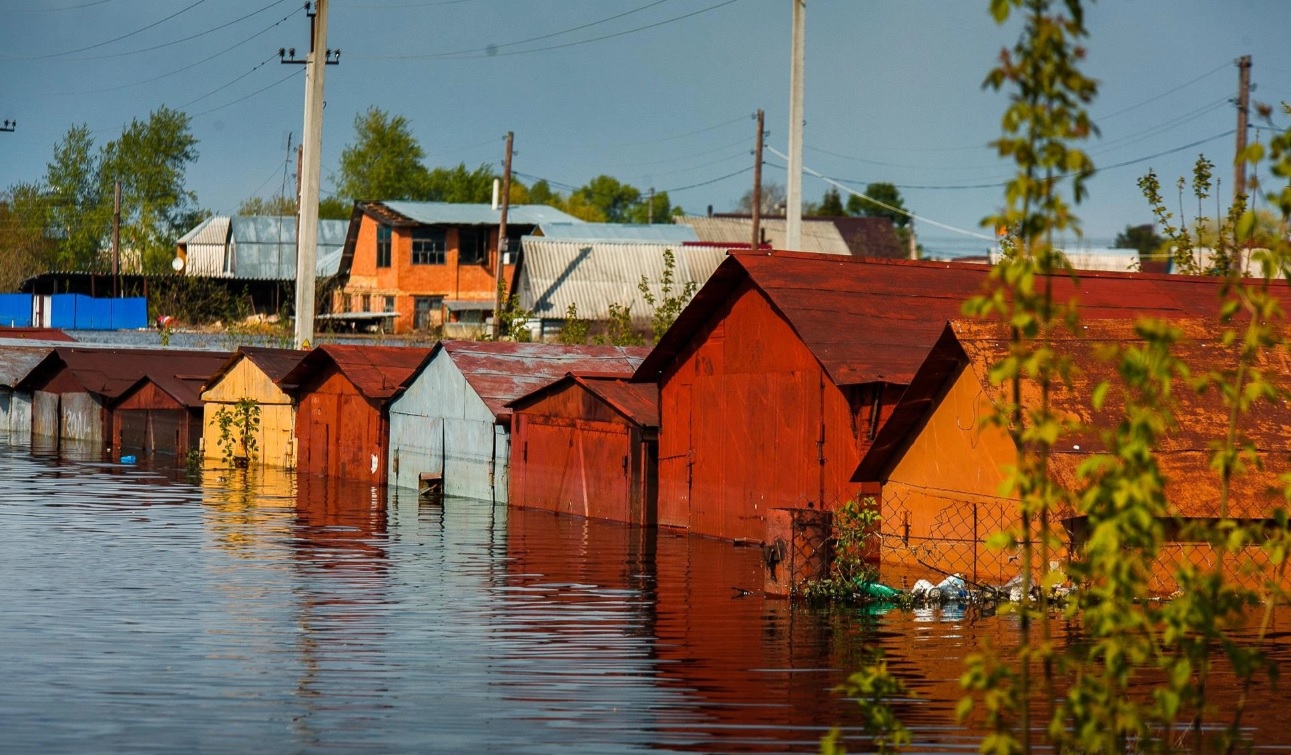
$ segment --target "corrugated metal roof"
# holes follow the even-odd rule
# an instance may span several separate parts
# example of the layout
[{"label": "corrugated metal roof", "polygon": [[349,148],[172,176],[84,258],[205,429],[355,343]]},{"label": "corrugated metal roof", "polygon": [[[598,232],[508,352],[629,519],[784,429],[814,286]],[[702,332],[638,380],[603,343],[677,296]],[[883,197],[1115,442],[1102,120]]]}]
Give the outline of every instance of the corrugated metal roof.
[{"label": "corrugated metal roof", "polygon": [[277,383],[287,391],[293,386],[304,386],[326,365],[333,364],[365,397],[383,402],[393,397],[404,383],[412,377],[432,352],[429,348],[358,345],[323,344],[315,348]]},{"label": "corrugated metal roof", "polygon": [[[750,218],[726,217],[687,217],[676,220],[692,227],[702,242],[732,243],[746,246],[751,242],[752,222]],[[801,251],[828,254],[851,256],[851,251],[836,226],[827,220],[803,219],[801,229]],[[786,248],[786,221],[782,218],[768,218],[760,220],[760,226],[768,243],[775,249]]]},{"label": "corrugated metal roof", "polygon": [[581,373],[568,373],[564,377],[508,402],[507,406],[514,409],[529,406],[543,397],[560,390],[571,384],[577,384],[594,395],[621,415],[641,427],[659,428],[659,393],[657,384],[632,383],[629,375],[612,375]]},{"label": "corrugated metal roof", "polygon": [[111,402],[114,406],[126,400],[137,391],[149,383],[156,385],[158,389],[167,394],[179,404],[190,409],[200,409],[203,405],[200,395],[204,379],[196,376],[176,375],[162,373],[144,375],[122,392]]},{"label": "corrugated metal roof", "polygon": [[217,215],[206,219],[177,240],[177,245],[200,244],[215,244],[222,245],[226,243],[229,237],[230,217]]},{"label": "corrugated metal roof", "polygon": [[[787,252],[733,251],[679,317],[642,366],[638,379],[657,382],[660,373],[707,323],[740,283],[747,280],[764,294],[838,385],[873,383],[908,384],[949,320],[960,316],[963,301],[980,292],[990,269],[979,265],[840,257]],[[1092,319],[1126,319],[1138,316],[1203,317],[1216,311],[1221,280],[1213,278],[1084,271],[1076,277],[1061,275],[1053,277],[1053,293],[1058,301],[1077,299],[1084,317]],[[1275,287],[1276,295],[1291,304],[1291,291]]]},{"label": "corrugated metal roof", "polygon": [[[998,406],[1010,400],[1011,385],[994,385],[990,379],[991,368],[1010,354],[1010,333],[1002,323],[971,320],[951,320],[856,471],[857,481],[872,481],[887,473],[912,434],[918,432],[928,412],[934,408],[947,382],[965,365],[980,383],[982,393]],[[1075,420],[1089,428],[1079,433],[1064,435],[1052,451],[1049,462],[1057,480],[1073,489],[1078,486],[1077,469],[1089,456],[1106,451],[1101,431],[1113,429],[1123,416],[1124,407],[1114,389],[1102,409],[1095,412],[1089,400],[1096,385],[1104,381],[1120,384],[1116,366],[1102,357],[1106,347],[1141,343],[1130,320],[1084,320],[1077,334],[1057,328],[1049,340],[1056,352],[1069,360],[1073,368],[1069,384],[1056,383],[1050,394],[1050,406],[1057,415]],[[1159,439],[1154,454],[1169,480],[1167,491],[1173,505],[1185,516],[1218,516],[1219,477],[1210,468],[1210,442],[1226,434],[1229,411],[1218,392],[1183,390],[1172,393],[1177,423]],[[1264,457],[1264,469],[1251,469],[1233,478],[1232,516],[1266,516],[1269,506],[1280,501],[1278,480],[1291,447],[1291,406],[1284,402],[1257,402],[1241,421],[1241,430]],[[1176,319],[1171,322],[1183,332],[1183,338],[1171,351],[1196,374],[1227,369],[1237,362],[1236,347],[1222,343],[1223,326],[1214,319]],[[1260,369],[1284,383],[1291,375],[1291,364],[1282,348],[1273,353],[1262,353],[1258,360]],[[1040,387],[1028,379],[1022,385],[1022,404],[1033,405],[1039,400]]]},{"label": "corrugated metal roof", "polygon": [[[294,280],[296,276],[296,218],[288,217],[235,217],[231,219],[232,271],[227,271],[233,278],[255,280]],[[316,266],[316,276],[329,277],[337,273],[349,221],[333,220],[319,220]]]},{"label": "corrugated metal roof", "polygon": [[[468,203],[386,201],[372,203],[383,205],[390,210],[416,223],[431,225],[498,225],[500,221],[500,212],[487,203]],[[578,224],[584,222],[555,208],[544,205],[510,205],[508,209],[508,225],[542,225],[550,223]]]},{"label": "corrugated metal roof", "polygon": [[675,244],[698,241],[698,237],[691,226],[669,223],[637,224],[593,223],[577,222],[579,223],[544,223],[541,230],[544,237],[552,240],[579,241],[621,241]]},{"label": "corrugated metal roof", "polygon": [[243,359],[249,360],[275,384],[280,384],[283,378],[303,360],[309,352],[303,350],[248,346],[239,347],[225,363],[210,378],[202,387],[203,392],[218,382]]},{"label": "corrugated metal roof", "polygon": [[40,346],[33,344],[9,345],[0,346],[0,387],[10,388],[14,386],[44,359],[48,356],[54,347],[50,346]]},{"label": "corrugated metal roof", "polygon": [[88,392],[100,395],[110,400],[115,399],[146,375],[161,377],[183,376],[196,380],[199,385],[220,369],[230,356],[230,352],[125,348],[55,347],[19,381],[17,387],[24,390],[39,389],[62,370],[69,370],[77,382]]},{"label": "corrugated metal roof", "polygon": [[34,327],[20,327],[0,326],[0,343],[7,341],[31,341],[64,343],[69,342],[77,342],[77,339],[58,328]]},{"label": "corrugated metal roof", "polygon": [[610,304],[631,305],[630,312],[635,319],[650,318],[652,311],[638,291],[638,283],[645,276],[657,301],[662,297],[661,283],[664,272],[664,250],[672,249],[676,261],[672,295],[679,294],[689,280],[701,286],[724,256],[723,251],[704,247],[694,248],[652,243],[563,241],[531,236],[523,238],[524,250],[516,287],[522,307],[543,318],[563,319],[571,303],[576,305],[579,316],[585,319],[608,319]]},{"label": "corrugated metal roof", "polygon": [[468,341],[442,341],[436,346],[433,358],[439,358],[441,352],[447,355],[490,410],[499,419],[509,416],[511,411],[507,404],[573,372],[631,376],[649,351],[644,348],[608,346],[577,346],[556,344]]}]

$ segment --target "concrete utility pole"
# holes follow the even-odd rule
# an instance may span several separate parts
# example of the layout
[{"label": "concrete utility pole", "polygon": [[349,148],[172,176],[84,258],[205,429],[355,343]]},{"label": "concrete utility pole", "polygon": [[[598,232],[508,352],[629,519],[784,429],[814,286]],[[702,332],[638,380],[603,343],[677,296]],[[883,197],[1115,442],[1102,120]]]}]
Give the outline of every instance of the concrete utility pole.
[{"label": "concrete utility pole", "polygon": [[279,51],[281,63],[306,65],[306,87],[300,175],[301,191],[297,220],[297,266],[294,341],[296,348],[309,348],[314,335],[315,287],[322,129],[324,74],[326,65],[339,63],[339,50],[334,51],[326,48],[329,0],[316,0],[313,13],[308,14],[311,24],[310,50],[305,60],[296,60],[294,48]]},{"label": "concrete utility pole", "polygon": [[806,0],[791,0],[793,4],[793,26],[788,139],[788,171],[786,191],[786,247],[791,250],[801,249],[802,198],[803,104],[805,50],[805,26]]},{"label": "concrete utility pole", "polygon": [[653,224],[653,214],[655,191],[653,187],[650,187],[648,193],[647,220],[647,224]]},{"label": "concrete utility pole", "polygon": [[1235,202],[1246,195],[1246,163],[1243,157],[1247,144],[1247,138],[1249,107],[1251,56],[1245,55],[1238,59],[1237,64],[1239,71],[1239,85],[1237,103],[1236,159],[1235,164],[1234,198]]},{"label": "concrete utility pole", "polygon": [[505,155],[501,194],[501,205],[494,287],[495,294],[491,334],[494,341],[500,337],[500,318],[503,296],[502,289],[504,258],[507,251],[507,224],[509,204],[509,191],[511,180],[511,170],[513,150],[513,132],[508,131],[505,140]]},{"label": "concrete utility pole", "polygon": [[757,130],[754,154],[755,158],[751,208],[752,226],[752,232],[751,249],[756,250],[760,248],[760,235],[762,180],[763,148],[764,136],[764,111],[760,108],[756,114]]},{"label": "concrete utility pole", "polygon": [[114,186],[114,207],[112,231],[112,260],[113,296],[118,298],[120,286],[120,236],[121,204],[121,183],[117,179]]}]

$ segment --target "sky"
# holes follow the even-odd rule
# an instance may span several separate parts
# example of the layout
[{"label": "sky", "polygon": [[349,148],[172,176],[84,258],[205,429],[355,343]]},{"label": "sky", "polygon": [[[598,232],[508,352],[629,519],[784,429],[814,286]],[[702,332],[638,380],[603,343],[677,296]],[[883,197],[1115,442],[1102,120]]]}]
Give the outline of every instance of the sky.
[{"label": "sky", "polygon": [[[689,214],[730,211],[751,186],[756,109],[766,110],[767,147],[786,152],[792,0],[331,0],[328,47],[341,50],[340,64],[326,68],[322,191],[333,188],[341,150],[354,139],[354,117],[373,106],[408,118],[430,166],[501,164],[506,131],[515,132],[514,171],[526,183],[542,177],[563,191],[606,173],[642,189],[664,190]],[[280,64],[279,47],[309,47],[303,0],[0,0],[0,118],[18,121],[14,133],[0,133],[0,187],[41,179],[56,143],[74,124],[88,124],[98,144],[117,138],[125,125],[163,105],[188,112],[200,155],[186,176],[201,208],[231,214],[245,198],[293,191],[295,166],[287,145],[299,143],[303,120],[304,66]],[[926,251],[939,255],[980,254],[991,244],[980,220],[999,208],[1010,169],[987,144],[998,136],[1007,97],[980,86],[1002,48],[1016,41],[1019,24],[995,25],[985,0],[807,0],[803,195],[817,201],[829,186],[817,173],[862,191],[869,181],[898,185]],[[1122,228],[1153,220],[1135,181],[1151,167],[1169,188],[1203,153],[1215,163],[1221,193],[1231,194],[1239,55],[1252,55],[1253,102],[1291,101],[1291,62],[1282,53],[1291,13],[1287,0],[1107,0],[1087,4],[1088,57],[1083,69],[1101,83],[1090,111],[1102,134],[1087,147],[1100,171],[1089,183],[1090,196],[1078,209],[1085,236],[1066,245],[1108,246]],[[785,162],[768,151],[764,181],[785,184]]]}]

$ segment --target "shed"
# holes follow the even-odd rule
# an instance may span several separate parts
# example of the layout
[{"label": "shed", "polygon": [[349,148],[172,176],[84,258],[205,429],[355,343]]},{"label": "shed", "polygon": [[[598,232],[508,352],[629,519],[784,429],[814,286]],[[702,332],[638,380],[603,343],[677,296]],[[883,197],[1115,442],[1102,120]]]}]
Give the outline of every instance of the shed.
[{"label": "shed", "polygon": [[202,420],[201,385],[210,375],[175,375],[162,373],[144,375],[110,403],[111,446],[119,454],[131,451],[150,456],[162,455],[184,458],[190,450],[198,449],[201,439]]},{"label": "shed", "polygon": [[646,349],[609,346],[573,346],[537,343],[442,341],[390,406],[390,484],[415,490],[424,484],[439,488],[448,495],[503,502],[507,501],[511,410],[506,404],[572,372],[630,376],[647,353]]},{"label": "shed", "polygon": [[0,340],[0,432],[8,433],[10,442],[29,443],[31,434],[31,416],[32,394],[30,390],[19,390],[16,384],[50,353],[56,344],[52,343],[44,345],[37,341],[11,340]]},{"label": "shed", "polygon": [[53,349],[20,380],[14,389],[32,392],[32,435],[100,443],[113,437],[109,405],[147,374],[162,380],[182,376],[205,381],[229,358],[229,352],[156,349],[69,347],[60,346]]},{"label": "shed", "polygon": [[516,450],[510,465],[509,504],[651,527],[656,523],[657,485],[658,388],[654,384],[632,383],[625,377],[574,373],[507,404],[512,408],[512,445]]},{"label": "shed", "polygon": [[296,428],[298,469],[303,472],[381,484],[385,483],[389,422],[387,410],[393,397],[432,352],[426,348],[326,344],[315,348],[278,382],[297,399]]},{"label": "shed", "polygon": [[[259,409],[259,426],[255,437],[257,462],[266,466],[293,468],[295,464],[295,402],[281,382],[305,357],[307,352],[297,350],[242,346],[203,387],[201,398],[204,403],[202,443],[205,459],[224,459],[219,416],[221,411],[232,412],[237,402],[247,399],[255,401]],[[247,458],[239,438],[234,438],[231,449],[235,457]]]},{"label": "shed", "polygon": [[[929,578],[935,569],[964,574],[977,581],[1001,583],[1018,572],[1008,553],[988,550],[984,541],[1016,520],[1016,499],[1001,497],[1002,467],[1018,463],[1018,451],[1007,431],[986,418],[1010,400],[1011,385],[991,384],[990,370],[1010,353],[1010,334],[1004,325],[992,322],[957,320],[948,323],[856,471],[855,480],[880,487],[884,522],[883,568],[889,583],[896,574]],[[1051,347],[1073,366],[1068,383],[1054,384],[1049,404],[1059,417],[1080,422],[1083,428],[1061,435],[1048,461],[1056,481],[1067,490],[1080,490],[1079,466],[1093,456],[1107,451],[1103,432],[1114,429],[1125,413],[1120,393],[1113,388],[1101,410],[1092,406],[1093,387],[1104,381],[1121,385],[1116,366],[1102,355],[1109,347],[1142,341],[1127,320],[1085,320],[1077,334],[1057,329],[1050,336]],[[1172,392],[1173,410],[1179,422],[1162,436],[1154,452],[1173,514],[1185,520],[1206,522],[1219,519],[1219,478],[1210,467],[1210,443],[1226,433],[1228,412],[1216,390],[1199,394],[1186,388]],[[1232,478],[1230,517],[1261,520],[1282,502],[1280,476],[1286,472],[1291,443],[1291,407],[1284,402],[1259,402],[1242,418],[1241,431],[1257,450],[1262,461]],[[1236,363],[1236,347],[1223,344],[1223,327],[1215,320],[1182,319],[1171,321],[1185,336],[1171,351],[1196,374],[1225,369]],[[1261,354],[1258,369],[1283,385],[1291,376],[1285,349]],[[1079,513],[1066,508],[1055,515],[1066,527],[1069,546],[1083,535]],[[1025,407],[1039,401],[1039,385],[1028,379],[1022,385],[1022,402]]]},{"label": "shed", "polygon": [[[732,251],[644,362],[634,380],[660,385],[659,524],[724,538],[764,540],[768,508],[835,507],[862,494],[864,487],[852,481],[854,470],[943,329],[945,321],[959,316],[963,301],[980,291],[990,270],[982,266],[826,256],[799,253]],[[1220,280],[1103,272],[1080,272],[1079,277],[1055,276],[1052,287],[1058,300],[1078,299],[1085,317],[1122,320],[1146,314],[1170,317],[1201,316],[1216,310]]]}]

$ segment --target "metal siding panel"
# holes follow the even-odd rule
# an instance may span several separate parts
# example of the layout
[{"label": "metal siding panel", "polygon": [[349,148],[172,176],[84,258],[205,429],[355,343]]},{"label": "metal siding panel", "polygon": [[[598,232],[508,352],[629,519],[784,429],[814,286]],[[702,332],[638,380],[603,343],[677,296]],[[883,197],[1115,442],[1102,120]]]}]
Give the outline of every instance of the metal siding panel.
[{"label": "metal siding panel", "polygon": [[[445,474],[444,421],[447,417],[464,418],[466,410],[466,395],[472,392],[460,372],[442,350],[391,405],[389,411],[390,442],[389,455],[390,482],[396,486],[414,489],[418,487],[418,475],[424,472]],[[400,460],[397,471],[393,460],[397,454]]]},{"label": "metal siding panel", "polygon": [[493,499],[493,491],[489,473],[493,454],[493,422],[476,419],[446,418],[444,422],[444,492],[448,495],[487,500]]},{"label": "metal siding panel", "polygon": [[692,385],[676,380],[660,395],[661,423],[659,441],[658,482],[658,522],[660,526],[685,528],[689,525],[690,492],[689,488],[692,420],[691,401]]},{"label": "metal siding panel", "polygon": [[48,438],[57,438],[59,433],[59,418],[60,394],[38,391],[33,394],[32,415],[32,434]]},{"label": "metal siding panel", "polygon": [[8,419],[8,426],[12,440],[22,439],[25,444],[30,441],[32,413],[32,395],[28,392],[18,391],[11,393],[10,408]]},{"label": "metal siding panel", "polygon": [[63,438],[96,442],[101,442],[103,438],[104,410],[96,400],[88,393],[66,393],[62,395],[60,433]]}]

